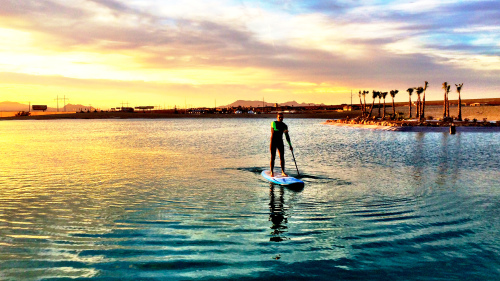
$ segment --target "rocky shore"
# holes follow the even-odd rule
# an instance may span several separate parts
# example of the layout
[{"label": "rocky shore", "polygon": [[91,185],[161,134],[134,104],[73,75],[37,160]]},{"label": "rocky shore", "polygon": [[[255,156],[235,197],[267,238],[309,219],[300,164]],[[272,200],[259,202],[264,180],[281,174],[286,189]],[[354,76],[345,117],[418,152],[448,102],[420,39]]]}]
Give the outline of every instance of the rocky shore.
[{"label": "rocky shore", "polygon": [[399,121],[387,120],[368,120],[359,117],[351,119],[340,119],[328,120],[323,124],[341,126],[370,129],[393,131],[420,132],[463,132],[500,131],[500,121],[446,121],[428,120],[424,121],[412,120],[403,120]]},{"label": "rocky shore", "polygon": [[[419,132],[485,132],[500,131],[500,121],[495,121],[500,119],[500,106],[489,106],[480,108],[465,108],[465,117],[463,121],[458,121],[454,118],[435,120],[431,115],[435,116],[440,113],[438,107],[429,107],[427,118],[421,121],[416,119],[396,120],[383,119],[372,116],[372,118],[363,118],[359,116],[352,118],[343,118],[327,120],[324,124],[339,126],[343,126],[370,129],[394,131]],[[398,111],[407,114],[403,108],[398,108]]]}]

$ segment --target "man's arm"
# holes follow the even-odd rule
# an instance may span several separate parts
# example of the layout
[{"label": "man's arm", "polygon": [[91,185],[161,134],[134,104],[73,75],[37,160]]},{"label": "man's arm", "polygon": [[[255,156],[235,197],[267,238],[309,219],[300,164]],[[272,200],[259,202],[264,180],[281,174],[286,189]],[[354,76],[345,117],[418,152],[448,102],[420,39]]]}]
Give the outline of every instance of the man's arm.
[{"label": "man's arm", "polygon": [[277,125],[275,121],[273,121],[272,124],[272,131],[279,131],[279,128],[278,130]]},{"label": "man's arm", "polygon": [[288,132],[288,130],[285,130],[284,132],[287,143],[289,144],[290,150],[293,150],[293,147],[292,147],[290,138]]}]

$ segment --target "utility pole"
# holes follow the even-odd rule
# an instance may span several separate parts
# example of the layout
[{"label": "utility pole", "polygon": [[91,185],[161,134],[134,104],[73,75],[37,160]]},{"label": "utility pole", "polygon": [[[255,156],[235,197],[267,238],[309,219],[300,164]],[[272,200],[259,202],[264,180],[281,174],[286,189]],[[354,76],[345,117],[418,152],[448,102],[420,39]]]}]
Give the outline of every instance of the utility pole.
[{"label": "utility pole", "polygon": [[351,109],[352,107],[352,88],[351,90]]},{"label": "utility pole", "polygon": [[63,101],[64,105],[63,109],[65,113],[66,111],[66,100],[69,100],[69,98],[66,98],[64,94],[64,96]]},{"label": "utility pole", "polygon": [[59,108],[58,104],[59,98],[57,94],[55,101],[56,99],[57,105],[57,112],[59,112]]},{"label": "utility pole", "polygon": [[66,100],[69,100],[69,98],[66,98],[64,94],[64,98],[59,98],[57,94],[57,96],[55,100],[57,101],[57,112],[59,112],[59,100],[63,100],[63,104],[64,104],[63,110],[66,111],[66,107],[65,109],[66,104]]},{"label": "utility pole", "polygon": [[123,112],[124,104],[125,104],[128,108],[129,104],[127,101],[126,103],[122,101],[121,105],[121,109]]}]

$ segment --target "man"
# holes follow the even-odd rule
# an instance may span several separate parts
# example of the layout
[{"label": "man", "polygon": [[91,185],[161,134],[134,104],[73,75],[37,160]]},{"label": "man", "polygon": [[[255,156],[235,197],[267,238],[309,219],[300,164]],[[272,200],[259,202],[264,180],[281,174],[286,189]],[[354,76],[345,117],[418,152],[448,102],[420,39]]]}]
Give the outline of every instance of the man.
[{"label": "man", "polygon": [[270,148],[271,156],[270,165],[271,177],[274,177],[274,165],[276,153],[276,149],[278,150],[280,158],[281,170],[281,174],[286,177],[288,176],[285,172],[284,146],[283,139],[283,135],[284,133],[286,138],[288,145],[289,143],[290,150],[294,151],[293,150],[288,133],[288,129],[287,125],[283,121],[283,113],[277,113],[277,121],[272,121],[271,132]]}]

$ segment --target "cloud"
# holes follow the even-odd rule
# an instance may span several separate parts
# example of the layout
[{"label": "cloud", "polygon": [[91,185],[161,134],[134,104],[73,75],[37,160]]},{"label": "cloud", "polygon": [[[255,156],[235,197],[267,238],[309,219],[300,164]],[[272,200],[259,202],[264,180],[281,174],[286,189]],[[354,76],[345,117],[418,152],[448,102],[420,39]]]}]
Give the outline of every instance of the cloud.
[{"label": "cloud", "polygon": [[315,12],[328,13],[326,14],[337,15],[343,13],[355,7],[359,7],[360,4],[353,1],[336,1],[338,0],[332,1],[333,0],[324,1],[320,0],[320,1],[315,0],[313,1],[307,1],[302,5],[306,8]]},{"label": "cloud", "polygon": [[130,6],[125,5],[118,1],[114,0],[89,0],[89,2],[91,2],[107,7],[108,9],[116,11],[122,13],[120,12],[125,12],[129,13],[130,12],[134,13],[138,11],[135,10],[130,8]]},{"label": "cloud", "polygon": [[[353,87],[389,87],[408,84],[434,77],[467,77],[496,87],[499,68],[499,27],[500,9],[495,1],[478,1],[470,2],[418,0],[410,3],[393,2],[325,1],[294,2],[283,0],[270,2],[197,0],[159,2],[155,1],[83,0],[69,1],[50,0],[22,1],[4,0],[0,12],[0,38],[16,38],[15,42],[0,48],[0,71],[11,73],[37,74],[57,84],[69,87],[87,79],[94,82],[88,84],[100,87],[98,81],[116,81],[108,84],[110,92],[113,85],[120,89],[129,81],[135,85],[133,89],[148,89],[149,85],[168,85],[169,89],[196,94],[201,86],[210,91],[224,93],[230,89],[236,95],[261,92],[267,89],[284,94],[305,93],[314,94],[329,88],[332,92]],[[70,79],[68,83],[53,78],[58,76]]]},{"label": "cloud", "polygon": [[0,9],[0,15],[14,17],[12,16],[27,18],[48,19],[52,16],[50,15],[59,17],[62,15],[68,18],[79,16],[82,10],[70,7],[58,3],[53,1],[47,0],[26,0],[22,1],[10,0],[3,0],[2,3],[2,9]]}]

